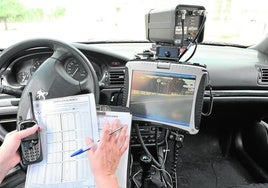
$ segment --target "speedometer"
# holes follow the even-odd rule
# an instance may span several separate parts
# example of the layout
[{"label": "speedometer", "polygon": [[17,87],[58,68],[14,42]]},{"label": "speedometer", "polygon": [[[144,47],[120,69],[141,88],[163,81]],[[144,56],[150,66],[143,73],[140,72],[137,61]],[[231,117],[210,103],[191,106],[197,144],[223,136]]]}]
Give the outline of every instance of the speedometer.
[{"label": "speedometer", "polygon": [[26,72],[20,72],[16,75],[17,81],[18,83],[22,85],[26,85],[29,78],[30,77],[28,73]]},{"label": "speedometer", "polygon": [[72,77],[76,80],[80,81],[84,80],[87,76],[87,73],[85,69],[81,63],[75,59],[71,58],[72,59],[68,59],[66,65],[66,72]]}]

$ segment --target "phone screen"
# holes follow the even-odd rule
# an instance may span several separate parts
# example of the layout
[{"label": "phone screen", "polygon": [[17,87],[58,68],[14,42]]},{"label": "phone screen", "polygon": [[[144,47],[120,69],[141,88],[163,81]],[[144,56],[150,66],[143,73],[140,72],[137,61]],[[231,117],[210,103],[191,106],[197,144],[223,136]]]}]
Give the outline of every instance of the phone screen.
[{"label": "phone screen", "polygon": [[[20,126],[20,130],[23,130],[31,127],[35,125],[36,123],[35,121],[27,120],[28,121],[21,122]],[[33,140],[38,139],[38,134],[36,131],[34,134],[27,137],[21,140],[24,141]]]}]

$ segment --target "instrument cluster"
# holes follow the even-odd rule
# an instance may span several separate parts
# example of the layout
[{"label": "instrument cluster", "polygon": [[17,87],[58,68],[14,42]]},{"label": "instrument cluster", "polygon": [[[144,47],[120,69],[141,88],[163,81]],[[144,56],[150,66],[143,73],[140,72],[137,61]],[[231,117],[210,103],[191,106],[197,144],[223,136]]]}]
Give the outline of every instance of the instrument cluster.
[{"label": "instrument cluster", "polygon": [[[41,54],[37,55],[20,58],[13,62],[10,68],[11,72],[7,76],[7,81],[10,85],[23,86],[27,85],[28,82],[31,77],[36,71],[51,55],[52,54]],[[81,63],[77,60],[71,57],[68,57],[63,64],[65,71],[74,79],[78,81],[82,81],[87,78],[88,73],[82,63]],[[90,61],[96,73],[99,80],[101,79],[103,70],[103,65],[99,65],[91,60]]]},{"label": "instrument cluster", "polygon": [[[7,85],[12,87],[17,88],[23,89],[31,78],[32,76],[40,67],[46,60],[52,56],[53,51],[46,49],[37,49],[34,51],[29,51],[29,53],[21,55],[22,56],[18,57],[11,62],[5,74],[1,75],[1,80],[3,85]],[[123,85],[124,71],[126,60],[115,57],[109,55],[97,53],[89,51],[82,51],[87,58],[93,67],[98,79],[100,87],[120,87]],[[63,68],[69,76],[76,80],[80,82],[88,78],[88,73],[85,66],[78,60],[70,56],[63,59],[61,59]]]},{"label": "instrument cluster", "polygon": [[49,56],[45,55],[45,56],[36,57],[28,59],[23,60],[23,61],[17,64],[17,63],[15,64],[16,68],[15,70],[16,78],[16,82],[20,85],[25,86],[30,78],[36,71],[41,65]]}]

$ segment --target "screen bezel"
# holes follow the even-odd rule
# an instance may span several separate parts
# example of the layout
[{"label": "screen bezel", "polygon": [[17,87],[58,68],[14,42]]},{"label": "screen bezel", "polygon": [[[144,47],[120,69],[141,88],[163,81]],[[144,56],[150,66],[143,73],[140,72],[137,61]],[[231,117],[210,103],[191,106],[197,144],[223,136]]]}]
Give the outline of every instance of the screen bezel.
[{"label": "screen bezel", "polygon": [[[200,91],[204,90],[204,83],[202,80],[202,86],[200,87],[201,78],[206,78],[207,72],[206,68],[201,66],[195,66],[191,64],[172,63],[164,61],[159,61],[157,62],[153,61],[133,60],[135,61],[130,61],[126,64],[127,80],[126,91],[124,95],[126,102],[126,107],[130,107],[130,96],[132,84],[132,75],[133,71],[140,71],[159,72],[172,74],[172,73],[176,74],[180,74],[193,75],[196,77],[195,84],[194,94],[191,112],[190,125],[188,126],[181,125],[170,123],[156,121],[149,119],[138,117],[133,114],[133,120],[135,120],[153,123],[153,124],[163,126],[167,128],[172,128],[179,129],[186,132],[190,134],[197,134],[199,130],[199,122],[198,120],[201,115],[201,110],[202,106],[203,96],[200,95]],[[197,121],[197,124],[194,122]]]}]

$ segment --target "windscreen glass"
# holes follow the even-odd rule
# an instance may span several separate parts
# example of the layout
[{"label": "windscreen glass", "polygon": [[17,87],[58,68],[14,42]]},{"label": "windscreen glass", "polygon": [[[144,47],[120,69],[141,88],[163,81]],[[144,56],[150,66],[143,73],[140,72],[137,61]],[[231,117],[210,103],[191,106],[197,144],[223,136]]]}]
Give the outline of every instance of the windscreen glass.
[{"label": "windscreen glass", "polygon": [[104,42],[111,41],[142,41],[146,40],[145,15],[153,9],[167,9],[174,8],[178,5],[193,5],[204,6],[207,12],[207,16],[204,33],[204,43],[220,44],[225,45],[229,44],[246,45],[253,45],[266,36],[268,32],[268,15],[267,6],[262,6],[267,4],[267,0],[257,0],[253,1],[237,0],[180,0],[178,1],[170,0],[100,0],[96,1],[88,0],[0,0],[0,48],[6,48],[13,44],[23,40],[35,38],[52,38],[68,42],[83,42],[83,43],[100,41]]}]

